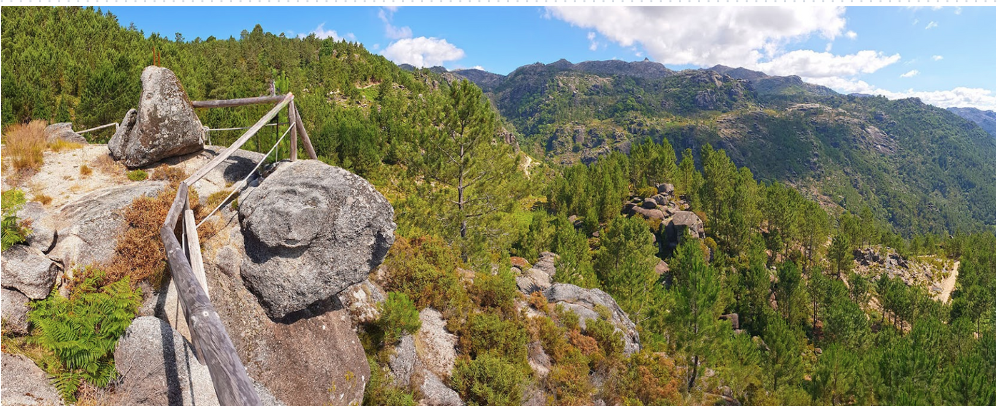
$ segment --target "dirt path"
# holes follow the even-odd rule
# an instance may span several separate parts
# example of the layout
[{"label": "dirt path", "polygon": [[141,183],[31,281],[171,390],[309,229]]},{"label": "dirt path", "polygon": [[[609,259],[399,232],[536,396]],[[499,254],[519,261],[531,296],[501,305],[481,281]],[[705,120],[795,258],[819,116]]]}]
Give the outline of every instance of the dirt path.
[{"label": "dirt path", "polygon": [[945,303],[949,301],[950,296],[955,287],[960,261],[955,261],[952,270],[947,278],[943,280],[940,286],[942,291],[938,297],[939,300]]}]

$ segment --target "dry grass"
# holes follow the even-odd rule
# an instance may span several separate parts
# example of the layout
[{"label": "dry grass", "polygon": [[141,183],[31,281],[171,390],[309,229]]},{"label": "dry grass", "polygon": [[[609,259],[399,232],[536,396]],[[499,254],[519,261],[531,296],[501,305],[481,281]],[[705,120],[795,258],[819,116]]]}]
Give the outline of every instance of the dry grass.
[{"label": "dry grass", "polygon": [[48,205],[52,202],[53,198],[49,196],[44,194],[36,194],[33,199],[33,201],[39,202],[43,205]]},{"label": "dry grass", "polygon": [[151,178],[153,180],[164,180],[168,181],[172,184],[177,184],[186,179],[187,175],[180,167],[172,167],[162,164],[153,171]]},{"label": "dry grass", "polygon": [[83,176],[88,176],[92,174],[92,169],[87,165],[82,165],[80,168],[80,174]]},{"label": "dry grass", "polygon": [[65,150],[70,150],[82,148],[83,144],[68,141],[60,139],[48,143],[48,148],[55,152],[59,152]]},{"label": "dry grass", "polygon": [[[205,204],[210,211],[217,207],[226,202],[228,196],[232,191],[228,189],[222,189],[208,196]],[[233,196],[234,198],[238,196],[238,193]]]},{"label": "dry grass", "polygon": [[46,122],[42,120],[34,120],[26,124],[13,124],[7,127],[3,135],[5,147],[5,151],[10,157],[14,171],[18,172],[33,171],[39,169],[43,162],[43,153],[47,145],[44,133]]},{"label": "dry grass", "polygon": [[127,168],[122,164],[114,160],[109,154],[102,154],[91,162],[91,165],[99,171],[108,175],[115,176],[123,176]]}]

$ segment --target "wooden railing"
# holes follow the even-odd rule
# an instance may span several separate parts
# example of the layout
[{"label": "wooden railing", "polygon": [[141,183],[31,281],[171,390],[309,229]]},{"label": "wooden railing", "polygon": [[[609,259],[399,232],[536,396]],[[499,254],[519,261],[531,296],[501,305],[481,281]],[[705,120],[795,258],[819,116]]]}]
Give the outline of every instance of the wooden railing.
[{"label": "wooden railing", "polygon": [[[292,161],[297,160],[297,143],[299,136],[310,158],[316,159],[316,155],[293,101],[293,93],[281,96],[271,96],[243,99],[208,101],[196,101],[191,104],[197,108],[231,107],[255,104],[278,103],[237,140],[180,184],[175,198],[160,231],[171,273],[191,336],[197,358],[208,367],[219,402],[222,406],[251,405],[261,405],[260,400],[208,294],[206,277],[193,213],[189,206],[189,188],[224,161],[240,148],[283,109],[287,107],[291,134],[289,155]],[[182,244],[177,235],[178,225],[181,225]]]}]

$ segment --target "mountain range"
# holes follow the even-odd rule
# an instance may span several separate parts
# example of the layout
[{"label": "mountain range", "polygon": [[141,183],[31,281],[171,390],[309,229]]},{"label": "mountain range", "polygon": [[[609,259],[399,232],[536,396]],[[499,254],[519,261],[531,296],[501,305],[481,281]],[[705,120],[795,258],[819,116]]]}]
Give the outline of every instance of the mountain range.
[{"label": "mountain range", "polygon": [[832,211],[849,210],[856,213],[867,206],[905,236],[920,232],[952,232],[995,226],[995,113],[972,109],[940,109],[914,98],[894,100],[879,96],[840,94],[826,87],[806,83],[796,76],[772,76],[761,72],[718,65],[710,68],[673,71],[656,62],[590,61],[575,64],[563,59],[549,64],[537,63],[520,67],[506,76],[474,69],[436,72],[466,78],[481,87],[528,151],[558,164],[588,163],[614,151],[628,152],[633,143],[668,140],[678,154],[688,147],[696,153],[705,143],[725,150],[739,166],[746,166],[759,178],[791,184]]}]

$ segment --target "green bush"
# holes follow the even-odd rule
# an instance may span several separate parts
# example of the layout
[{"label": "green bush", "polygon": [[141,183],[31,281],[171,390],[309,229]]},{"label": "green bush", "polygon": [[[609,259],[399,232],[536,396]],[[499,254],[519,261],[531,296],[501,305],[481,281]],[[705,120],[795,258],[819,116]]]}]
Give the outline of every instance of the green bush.
[{"label": "green bush", "polygon": [[469,317],[466,328],[461,338],[461,345],[470,356],[477,357],[488,352],[501,357],[512,363],[523,363],[527,357],[527,336],[526,331],[522,325],[513,320],[504,320],[495,314],[487,313],[478,313]]},{"label": "green bush", "polygon": [[515,308],[514,299],[518,296],[518,291],[515,279],[510,269],[501,266],[495,275],[484,272],[480,272],[476,274],[471,291],[476,302],[482,307],[488,307],[500,309],[507,315],[515,313]]},{"label": "green bush", "polygon": [[74,402],[81,380],[98,387],[106,387],[117,375],[114,363],[113,354],[117,341],[131,323],[141,302],[141,292],[130,288],[127,278],[100,288],[103,273],[93,270],[86,279],[75,288],[70,298],[65,299],[55,291],[46,299],[32,303],[29,318],[34,327],[33,335],[29,341],[54,354],[58,362],[51,365],[44,365],[47,372],[54,376],[53,383],[63,397],[69,402]]},{"label": "green bush", "polygon": [[602,318],[586,320],[586,329],[585,334],[595,339],[602,350],[608,356],[622,355],[624,345],[622,332],[616,330],[611,323]]},{"label": "green bush", "polygon": [[457,252],[439,237],[406,238],[398,236],[384,262],[388,274],[386,290],[406,293],[419,308],[430,307],[443,312],[462,309],[470,306],[466,289],[457,271],[459,260]]},{"label": "green bush", "polygon": [[636,194],[640,197],[644,198],[648,198],[658,194],[658,190],[656,187],[652,187],[646,186],[648,187],[643,187],[639,188]]},{"label": "green bush", "polygon": [[364,406],[415,406],[416,404],[411,394],[394,386],[391,376],[386,375],[372,357],[368,357],[368,361],[371,374],[370,382],[365,389],[365,393],[363,403]]},{"label": "green bush", "polygon": [[21,225],[16,215],[17,212],[22,208],[26,201],[24,193],[18,189],[11,189],[0,194],[0,200],[2,204],[2,234],[0,237],[0,242],[2,242],[2,250],[6,250],[16,244],[25,242],[27,236],[31,230]]},{"label": "green bush", "polygon": [[466,402],[470,406],[505,406],[520,405],[522,388],[525,374],[521,369],[499,357],[486,353],[473,360],[466,358],[460,359],[456,365],[451,378],[452,386]]},{"label": "green bush", "polygon": [[388,292],[386,300],[380,304],[381,315],[378,321],[379,326],[383,331],[385,344],[390,345],[396,343],[406,334],[411,334],[415,332],[420,328],[421,324],[419,317],[419,313],[413,303],[405,293],[395,292]]},{"label": "green bush", "polygon": [[142,181],[148,179],[148,173],[142,170],[133,170],[126,173],[129,180],[136,181]]}]

